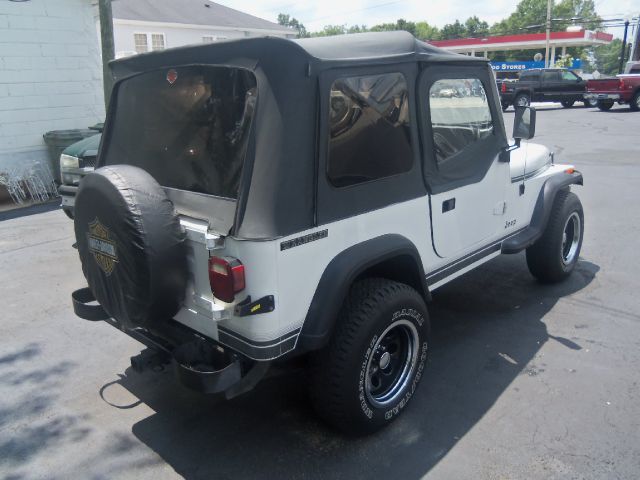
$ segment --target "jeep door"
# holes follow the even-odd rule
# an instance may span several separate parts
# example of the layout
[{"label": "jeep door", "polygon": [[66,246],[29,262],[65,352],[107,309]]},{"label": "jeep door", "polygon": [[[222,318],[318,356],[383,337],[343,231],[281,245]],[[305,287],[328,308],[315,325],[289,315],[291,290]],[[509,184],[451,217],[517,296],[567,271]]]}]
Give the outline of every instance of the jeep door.
[{"label": "jeep door", "polygon": [[[427,66],[422,72],[418,86],[421,117],[421,127],[425,181],[429,187],[433,247],[437,255],[443,258],[456,258],[486,245],[501,236],[508,218],[505,200],[506,187],[510,181],[509,165],[506,161],[504,148],[507,144],[497,93],[491,79],[488,66],[440,66],[436,64]],[[446,87],[455,89],[461,85],[471,85],[470,91],[476,93],[459,97],[445,98],[437,94]]]}]

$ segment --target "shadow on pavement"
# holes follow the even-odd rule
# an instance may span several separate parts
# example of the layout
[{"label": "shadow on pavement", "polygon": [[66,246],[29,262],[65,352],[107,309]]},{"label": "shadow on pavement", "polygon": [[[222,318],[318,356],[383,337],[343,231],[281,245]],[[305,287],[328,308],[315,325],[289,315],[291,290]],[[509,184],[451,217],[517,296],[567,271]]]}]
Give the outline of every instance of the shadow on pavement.
[{"label": "shadow on pavement", "polygon": [[177,385],[170,373],[137,375],[128,369],[118,382],[156,412],[132,427],[134,435],[151,448],[179,474],[187,478],[359,478],[376,476],[391,478],[418,479],[432,469],[487,412],[518,375],[533,375],[543,370],[544,365],[535,365],[535,355],[546,341],[553,340],[573,350],[582,348],[569,339],[549,336],[543,318],[559,299],[580,291],[594,279],[599,269],[597,265],[581,259],[572,277],[560,285],[544,286],[536,283],[526,270],[523,255],[502,257],[439,289],[429,307],[432,319],[433,345],[426,375],[408,410],[386,430],[365,438],[347,438],[327,428],[317,420],[307,401],[304,373],[295,373],[266,380],[250,393],[229,402],[192,393]]},{"label": "shadow on pavement", "polygon": [[0,469],[5,468],[11,472],[7,478],[22,478],[15,470],[23,467],[32,459],[44,456],[51,449],[62,448],[69,443],[75,443],[84,440],[90,431],[85,418],[71,413],[58,412],[54,415],[45,415],[57,401],[64,381],[74,366],[71,362],[44,358],[41,345],[37,343],[30,343],[13,352],[0,357],[0,384],[6,387],[4,396],[0,400]]}]

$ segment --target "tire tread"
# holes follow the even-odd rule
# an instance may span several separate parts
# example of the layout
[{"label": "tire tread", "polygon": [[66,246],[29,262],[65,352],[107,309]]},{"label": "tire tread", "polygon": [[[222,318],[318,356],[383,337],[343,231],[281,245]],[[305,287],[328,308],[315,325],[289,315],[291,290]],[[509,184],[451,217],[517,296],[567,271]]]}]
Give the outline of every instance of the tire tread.
[{"label": "tire tread", "polygon": [[310,397],[316,411],[321,418],[337,429],[352,433],[367,433],[376,429],[362,424],[350,414],[349,404],[350,404],[349,392],[346,386],[348,381],[347,374],[352,373],[349,369],[353,362],[352,356],[355,346],[363,341],[363,337],[370,333],[366,325],[390,300],[394,296],[404,291],[423,299],[414,289],[405,284],[381,278],[366,278],[354,283],[339,313],[336,326],[328,345],[311,356],[310,361]]},{"label": "tire tread", "polygon": [[[560,281],[567,277],[571,272],[572,268],[568,270],[563,269],[558,258],[557,244],[558,238],[562,235],[567,213],[567,205],[575,204],[577,209],[581,214],[581,220],[583,220],[582,207],[578,197],[567,188],[559,191],[556,195],[547,225],[543,234],[533,245],[526,250],[526,254],[527,264],[530,271],[538,280],[544,283],[555,283]],[[582,226],[584,233],[584,223]]]}]

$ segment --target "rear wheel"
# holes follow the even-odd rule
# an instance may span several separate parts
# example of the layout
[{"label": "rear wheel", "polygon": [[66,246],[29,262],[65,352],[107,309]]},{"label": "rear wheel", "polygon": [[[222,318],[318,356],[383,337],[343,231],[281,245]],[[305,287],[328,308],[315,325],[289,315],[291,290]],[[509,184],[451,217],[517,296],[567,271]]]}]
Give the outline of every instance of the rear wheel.
[{"label": "rear wheel", "polygon": [[613,106],[614,102],[610,100],[598,100],[597,103],[597,108],[601,110],[602,111],[606,111],[610,110]]},{"label": "rear wheel", "polygon": [[521,106],[525,107],[530,105],[530,98],[528,94],[524,93],[519,93],[516,97],[514,101],[514,106]]},{"label": "rear wheel", "polygon": [[561,104],[564,108],[571,108],[574,104],[576,102],[572,101],[562,101]]},{"label": "rear wheel", "polygon": [[583,102],[585,108],[589,108],[596,107],[597,105],[597,100],[593,99],[584,99]]},{"label": "rear wheel", "polygon": [[634,95],[629,105],[630,105],[630,109],[633,111],[640,111],[640,90],[634,94]]},{"label": "rear wheel", "polygon": [[584,217],[582,205],[578,197],[567,189],[557,193],[547,226],[542,236],[530,247],[526,251],[527,264],[531,273],[540,281],[544,283],[553,283],[561,281],[571,274],[578,260],[583,239],[584,229]]},{"label": "rear wheel", "polygon": [[336,428],[351,434],[368,434],[380,429],[396,418],[403,410],[411,399],[422,376],[427,354],[429,324],[426,306],[419,293],[407,285],[385,279],[371,278],[355,283],[340,312],[336,327],[329,344],[322,350],[314,354],[311,360],[311,396],[317,412],[323,419]]}]

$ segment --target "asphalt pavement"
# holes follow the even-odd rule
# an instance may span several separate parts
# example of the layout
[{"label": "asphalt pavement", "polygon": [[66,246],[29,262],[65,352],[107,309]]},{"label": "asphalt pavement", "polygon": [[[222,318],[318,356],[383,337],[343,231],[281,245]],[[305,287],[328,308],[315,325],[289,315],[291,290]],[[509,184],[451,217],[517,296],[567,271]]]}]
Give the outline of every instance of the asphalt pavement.
[{"label": "asphalt pavement", "polygon": [[[295,373],[268,379],[252,392],[231,401],[197,395],[176,384],[171,371],[134,373],[128,361],[144,347],[103,322],[93,323],[74,317],[70,302],[70,291],[85,285],[74,243],[73,225],[60,210],[0,220],[0,478],[16,480],[37,478],[56,479],[370,478],[417,479],[637,479],[640,473],[640,256],[638,252],[640,191],[640,114],[619,106],[608,112],[579,107],[568,109],[547,105],[539,108],[536,141],[554,148],[557,162],[571,162],[584,173],[585,185],[575,189],[584,204],[586,225],[582,256],[572,277],[561,285],[541,286],[529,275],[523,254],[501,257],[437,290],[430,308],[433,326],[433,345],[425,376],[408,410],[386,430],[364,439],[347,438],[329,429],[316,419],[306,398],[304,373]],[[513,109],[503,114],[509,129],[513,119]]]}]

